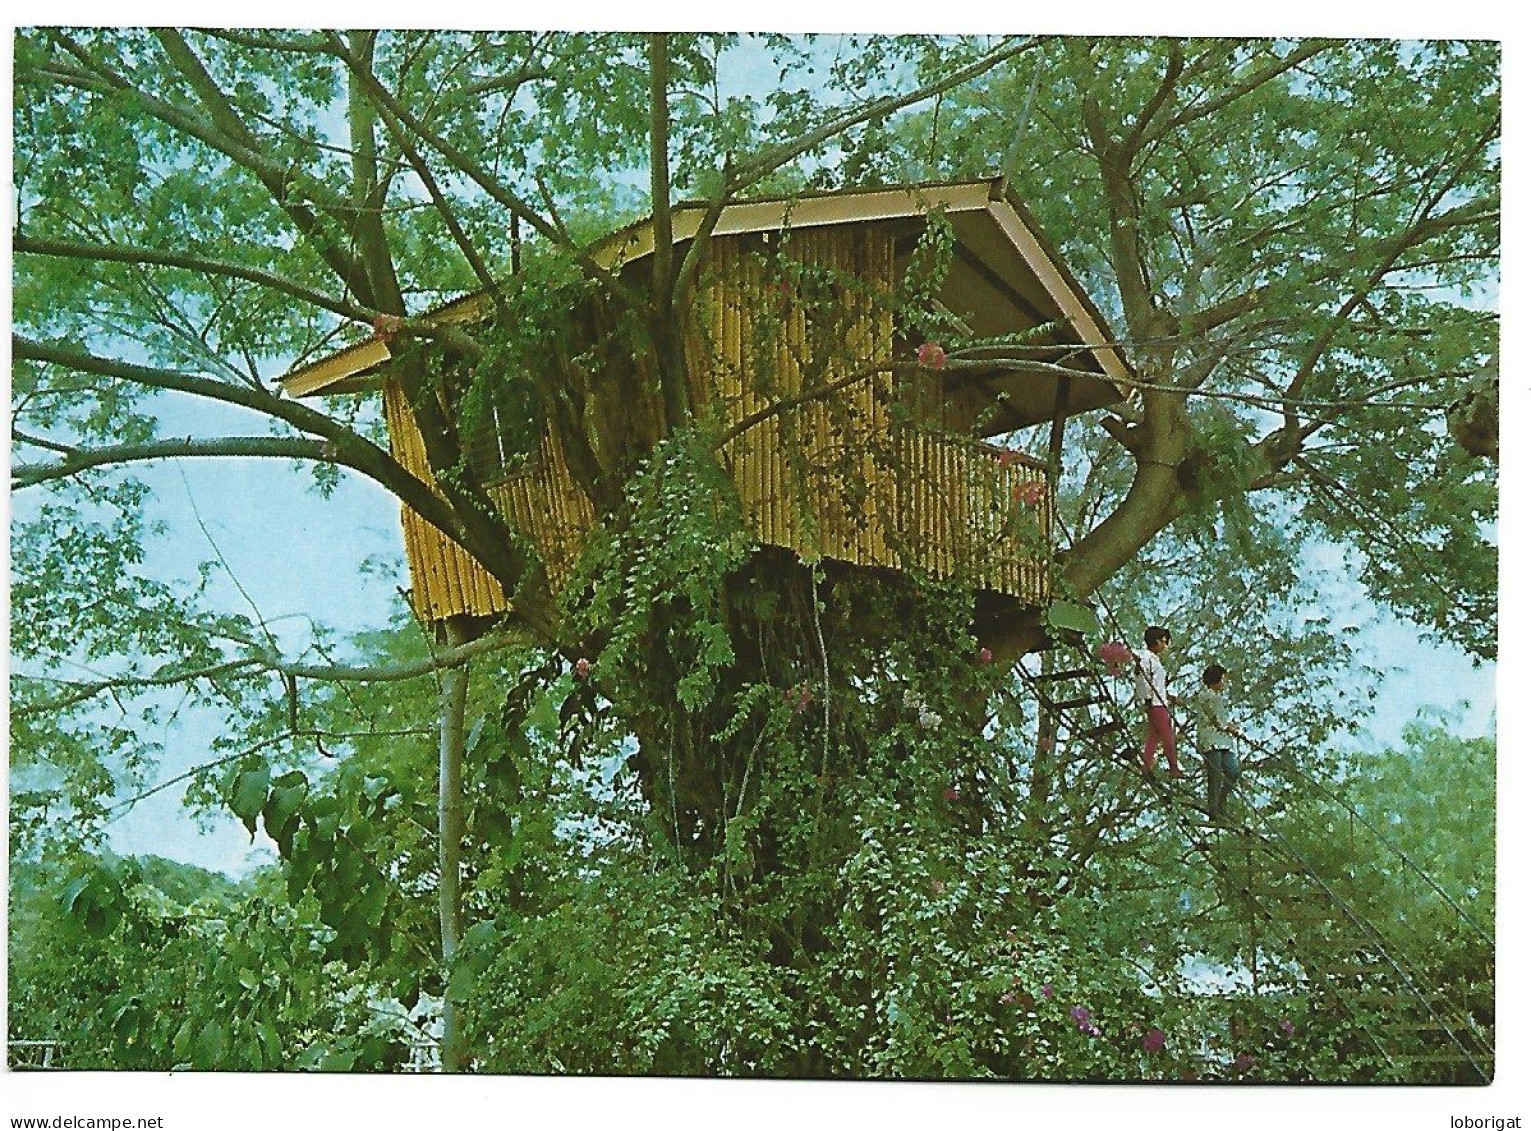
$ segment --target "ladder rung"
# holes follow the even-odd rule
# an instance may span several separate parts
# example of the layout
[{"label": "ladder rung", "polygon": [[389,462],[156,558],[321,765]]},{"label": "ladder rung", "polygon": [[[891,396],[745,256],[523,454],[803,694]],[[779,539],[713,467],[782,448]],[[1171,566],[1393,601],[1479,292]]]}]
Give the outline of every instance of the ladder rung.
[{"label": "ladder rung", "polygon": [[1056,711],[1072,710],[1077,708],[1100,704],[1107,701],[1105,697],[1098,694],[1094,694],[1061,701],[1047,701],[1049,709]]},{"label": "ladder rung", "polygon": [[1047,673],[1042,673],[1032,677],[1032,682],[1037,683],[1053,682],[1084,677],[1092,674],[1091,669],[1085,668],[1078,668]]}]

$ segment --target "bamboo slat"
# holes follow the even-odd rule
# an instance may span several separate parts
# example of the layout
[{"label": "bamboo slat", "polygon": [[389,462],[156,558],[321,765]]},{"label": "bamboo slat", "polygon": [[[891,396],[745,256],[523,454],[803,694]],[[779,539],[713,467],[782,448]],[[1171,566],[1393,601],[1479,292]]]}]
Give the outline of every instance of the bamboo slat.
[{"label": "bamboo slat", "polygon": [[[411,598],[417,612],[425,620],[435,621],[462,614],[493,615],[507,608],[502,587],[467,552],[410,508],[404,507],[401,515],[406,553],[411,575]],[[422,439],[403,391],[394,381],[385,384],[384,407],[392,453],[399,463],[434,490],[435,480],[429,466]]]},{"label": "bamboo slat", "polygon": [[[1047,480],[1041,465],[999,461],[1000,449],[893,421],[890,405],[909,386],[881,372],[844,388],[834,406],[811,400],[772,417],[731,441],[723,453],[749,526],[760,542],[860,565],[913,569],[944,577],[960,575],[979,585],[1037,604],[1047,600],[1047,572],[1029,551],[1022,532],[1036,522],[1050,535],[1054,507],[1050,488],[1034,509],[1016,498],[1023,483]],[[709,315],[693,332],[686,350],[704,395],[722,403],[720,418],[729,427],[781,397],[894,353],[892,314],[852,288],[845,292],[847,317],[840,358],[813,358],[814,335],[801,302],[773,285],[753,241],[718,238],[700,299]],[[574,483],[555,441],[549,435],[527,470],[508,477],[489,492],[509,523],[538,546],[555,587],[567,580],[595,516],[588,500]],[[417,611],[431,621],[459,613],[489,614],[505,611],[506,599],[498,583],[447,537],[406,508],[403,524]],[[837,270],[885,292],[895,284],[891,232],[874,227],[794,232],[790,255]],[[433,484],[418,431],[402,392],[390,382],[384,404],[396,458],[423,480]],[[777,328],[761,354],[757,337],[774,324]],[[925,380],[915,399],[937,390]]]}]

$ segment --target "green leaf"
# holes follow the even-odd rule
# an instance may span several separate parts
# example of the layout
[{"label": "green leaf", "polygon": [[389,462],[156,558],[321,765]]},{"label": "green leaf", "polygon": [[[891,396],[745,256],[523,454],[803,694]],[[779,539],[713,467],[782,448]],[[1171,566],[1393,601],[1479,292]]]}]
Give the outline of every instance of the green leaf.
[{"label": "green leaf", "polygon": [[352,1070],[356,1060],[356,1052],[349,1050],[334,1050],[324,1055],[318,1066],[320,1071],[327,1072],[348,1072]]},{"label": "green leaf", "polygon": [[72,913],[76,913],[76,905],[82,895],[90,885],[93,877],[89,872],[75,878],[65,889],[61,897],[61,902],[65,909]]},{"label": "green leaf", "polygon": [[253,839],[256,828],[256,820],[266,802],[270,780],[270,767],[265,763],[260,763],[242,772],[235,778],[227,800],[230,808],[248,829]]},{"label": "green leaf", "polygon": [[255,1024],[261,1048],[263,1067],[279,1067],[283,1062],[283,1048],[279,1033],[274,1026],[265,1021],[260,1021]]},{"label": "green leaf", "polygon": [[469,1000],[473,995],[478,979],[478,974],[468,963],[456,965],[447,981],[446,996],[449,1001],[459,1003]]},{"label": "green leaf", "polygon": [[209,1019],[202,1027],[197,1037],[193,1052],[193,1063],[197,1068],[210,1069],[219,1067],[225,1054],[227,1035],[223,1026],[217,1019]]},{"label": "green leaf", "polygon": [[287,855],[290,850],[292,836],[297,826],[297,814],[309,792],[309,781],[301,771],[291,771],[278,778],[272,783],[269,796],[261,810],[262,820],[267,833],[278,846],[283,855]]},{"label": "green leaf", "polygon": [[381,927],[388,901],[389,889],[384,883],[379,882],[370,885],[365,889],[348,913],[365,923],[375,931]]}]

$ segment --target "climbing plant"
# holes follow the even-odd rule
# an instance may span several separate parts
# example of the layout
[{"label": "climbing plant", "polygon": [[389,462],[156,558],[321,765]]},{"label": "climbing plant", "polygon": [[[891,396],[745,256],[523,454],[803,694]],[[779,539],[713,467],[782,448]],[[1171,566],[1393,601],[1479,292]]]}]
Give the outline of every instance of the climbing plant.
[{"label": "climbing plant", "polygon": [[[1479,660],[1495,655],[1496,479],[1492,460],[1452,435],[1496,415],[1499,59],[1493,43],[271,31],[45,28],[17,32],[14,400],[13,858],[36,870],[36,915],[100,943],[100,974],[68,1004],[68,1025],[92,1057],[148,1066],[386,1068],[399,1064],[402,1038],[365,1020],[372,1002],[441,1003],[451,1068],[897,1076],[1333,1078],[1388,1065],[1331,999],[1247,1002],[1237,1030],[1191,989],[1186,962],[1232,964],[1248,941],[1235,917],[1186,920],[1185,908],[1214,890],[1185,830],[1108,752],[1050,738],[1005,660],[1046,642],[1035,616],[977,637],[965,579],[871,576],[755,546],[718,458],[724,427],[695,402],[686,337],[705,313],[708,234],[725,204],[748,195],[1002,173],[1058,240],[1134,365],[1133,399],[1069,425],[1051,561],[1057,593],[1176,625],[1189,663],[1224,659],[1250,716],[1307,751],[1302,769],[1367,812],[1402,779],[1339,755],[1330,740],[1358,727],[1371,676],[1353,632],[1328,613],[1305,556],[1332,546],[1374,600]],[[321,623],[297,643],[225,586],[227,561],[180,585],[157,573],[158,515],[144,465],[211,458],[299,461],[329,490],[343,472],[380,487],[457,542],[516,598],[504,622],[409,626],[344,639]],[[204,972],[194,1000],[169,994],[144,940],[185,913],[162,907],[101,845],[113,816],[159,786],[152,767],[185,708],[219,719],[187,798],[269,840],[279,863],[170,952]],[[800,362],[825,387],[849,360],[837,319],[852,302],[893,305],[897,355],[870,361],[893,378],[959,364],[978,343],[929,301],[952,244],[936,216],[906,278],[886,297],[777,253],[760,264],[810,314]],[[503,520],[469,447],[489,420],[515,467],[550,429],[596,516],[568,585]],[[346,394],[313,406],[273,393],[271,379],[343,343],[385,341],[438,483],[429,490],[386,451],[373,404]],[[613,276],[590,255],[592,241],[645,213],[665,233],[681,196],[701,195],[707,219],[688,253],[660,243],[643,279]],[[1434,976],[1482,981],[1481,939],[1383,884],[1370,911],[1420,915],[1444,948]],[[485,317],[458,324],[419,316],[470,289],[484,293]],[[149,1003],[231,1019],[192,1029],[141,1020]],[[1301,792],[1271,783],[1295,830],[1323,828]],[[1477,901],[1492,886],[1476,856],[1451,868]],[[753,54],[780,71],[769,85],[736,68]],[[39,1003],[51,969],[41,961],[21,976]],[[1462,767],[1482,784],[1487,753],[1475,746]]]}]

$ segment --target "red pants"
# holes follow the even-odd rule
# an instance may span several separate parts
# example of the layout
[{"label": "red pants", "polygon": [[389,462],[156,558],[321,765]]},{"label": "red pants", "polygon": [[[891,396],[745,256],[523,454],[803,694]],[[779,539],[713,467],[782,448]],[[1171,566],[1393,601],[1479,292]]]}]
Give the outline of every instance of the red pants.
[{"label": "red pants", "polygon": [[1168,708],[1162,705],[1150,705],[1147,709],[1147,720],[1142,758],[1145,770],[1151,772],[1154,766],[1158,747],[1162,744],[1172,773],[1179,775],[1180,769],[1176,753],[1175,738]]}]

